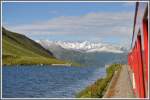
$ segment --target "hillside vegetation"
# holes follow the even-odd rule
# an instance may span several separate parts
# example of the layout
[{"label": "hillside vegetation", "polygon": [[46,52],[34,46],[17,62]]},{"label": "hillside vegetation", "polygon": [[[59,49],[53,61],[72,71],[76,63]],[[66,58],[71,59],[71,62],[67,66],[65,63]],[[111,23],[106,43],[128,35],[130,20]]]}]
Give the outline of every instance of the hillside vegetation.
[{"label": "hillside vegetation", "polygon": [[121,70],[121,66],[123,65],[120,64],[113,64],[109,66],[106,70],[106,76],[102,78],[99,79],[91,85],[90,85],[83,90],[79,92],[76,96],[78,98],[102,98],[105,93],[110,82],[112,78],[116,71],[118,74],[119,74]]},{"label": "hillside vegetation", "polygon": [[37,43],[25,36],[21,34],[15,33],[7,30],[3,28],[2,29],[2,61],[3,65],[21,64],[62,64],[67,63],[67,62],[56,59],[51,52],[42,47],[41,45]]}]

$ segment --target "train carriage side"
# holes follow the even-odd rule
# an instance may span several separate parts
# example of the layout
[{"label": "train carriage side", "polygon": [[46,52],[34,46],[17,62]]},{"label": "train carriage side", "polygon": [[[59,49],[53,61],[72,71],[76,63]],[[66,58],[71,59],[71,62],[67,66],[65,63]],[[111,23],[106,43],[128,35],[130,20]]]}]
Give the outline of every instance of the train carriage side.
[{"label": "train carriage side", "polygon": [[131,49],[128,55],[128,63],[131,69],[132,69],[133,75],[133,81],[132,79],[133,87],[134,91],[136,96],[140,98],[146,98],[148,95],[148,55],[149,51],[148,38],[149,35],[148,30],[148,3],[146,2],[137,2],[136,5],[135,15],[134,19],[133,34],[132,40]]}]

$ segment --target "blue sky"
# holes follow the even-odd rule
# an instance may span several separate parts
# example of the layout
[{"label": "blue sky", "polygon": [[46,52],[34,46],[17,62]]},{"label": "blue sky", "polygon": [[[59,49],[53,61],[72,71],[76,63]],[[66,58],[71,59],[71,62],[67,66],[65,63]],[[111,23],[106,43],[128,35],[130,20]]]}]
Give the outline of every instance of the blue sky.
[{"label": "blue sky", "polygon": [[70,3],[64,2],[59,3],[45,2],[41,3],[37,2],[25,2],[23,3],[19,2],[15,3],[11,2],[4,2],[2,8],[3,26],[9,29],[10,30],[24,34],[31,38],[35,40],[43,40],[45,39],[57,41],[57,40],[68,41],[86,41],[84,40],[93,41],[100,41],[104,42],[115,43],[125,45],[129,45],[131,40],[133,23],[134,13],[135,7],[135,3],[131,2],[99,2],[92,3],[82,2]]}]

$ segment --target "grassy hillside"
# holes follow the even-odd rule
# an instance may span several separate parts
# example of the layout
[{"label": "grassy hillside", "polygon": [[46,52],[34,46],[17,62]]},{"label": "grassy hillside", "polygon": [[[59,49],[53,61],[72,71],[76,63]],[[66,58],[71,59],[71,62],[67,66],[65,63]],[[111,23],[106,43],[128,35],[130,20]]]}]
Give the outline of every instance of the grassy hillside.
[{"label": "grassy hillside", "polygon": [[66,62],[56,59],[51,52],[45,49],[40,45],[27,37],[21,34],[16,33],[12,32],[9,31],[3,28],[2,29],[2,58],[3,64],[11,65],[12,64],[49,64],[56,63],[54,64],[66,63]]}]

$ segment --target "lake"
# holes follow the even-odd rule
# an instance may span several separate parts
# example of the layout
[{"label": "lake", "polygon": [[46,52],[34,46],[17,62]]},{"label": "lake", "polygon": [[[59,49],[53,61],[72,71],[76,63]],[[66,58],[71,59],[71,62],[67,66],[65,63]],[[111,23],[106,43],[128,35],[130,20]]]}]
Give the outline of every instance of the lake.
[{"label": "lake", "polygon": [[76,93],[77,93],[98,79],[106,74],[105,69],[105,67],[92,67],[94,66],[88,67],[74,67],[58,66],[54,66],[42,65],[44,66],[37,65],[27,66],[29,65],[18,66],[20,65],[17,65],[13,66],[3,66],[2,71],[2,87],[3,95],[2,93],[3,98],[71,98],[75,97]]}]

